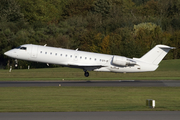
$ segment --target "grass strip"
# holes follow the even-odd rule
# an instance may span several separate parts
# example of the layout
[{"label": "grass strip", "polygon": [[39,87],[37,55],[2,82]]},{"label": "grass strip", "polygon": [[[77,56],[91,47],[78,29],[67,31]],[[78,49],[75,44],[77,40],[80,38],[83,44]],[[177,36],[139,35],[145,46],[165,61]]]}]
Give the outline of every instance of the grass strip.
[{"label": "grass strip", "polygon": [[[158,111],[180,111],[180,105],[179,103],[180,99],[180,87],[0,87],[0,112],[56,112],[79,111],[147,111],[151,110]],[[156,99],[156,108],[154,109],[149,108],[145,105],[146,99]]]}]

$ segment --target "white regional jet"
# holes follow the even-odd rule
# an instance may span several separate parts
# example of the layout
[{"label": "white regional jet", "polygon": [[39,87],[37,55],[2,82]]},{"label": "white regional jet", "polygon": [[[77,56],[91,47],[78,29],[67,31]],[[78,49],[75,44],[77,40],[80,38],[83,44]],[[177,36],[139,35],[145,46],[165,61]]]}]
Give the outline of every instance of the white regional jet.
[{"label": "white regional jet", "polygon": [[7,56],[17,59],[39,62],[50,64],[54,64],[75,68],[80,68],[84,70],[84,74],[87,78],[89,76],[89,72],[86,71],[95,71],[116,72],[124,72],[122,73],[131,72],[140,72],[155,71],[158,67],[158,65],[165,56],[169,51],[170,49],[174,49],[174,47],[170,47],[165,45],[157,45],[148,52],[143,56],[140,58],[128,58],[123,56],[111,55],[96,53],[91,52],[79,51],[78,49],[74,50],[59,48],[53,47],[49,47],[45,45],[44,46],[38,45],[29,44],[25,44],[4,53]]}]

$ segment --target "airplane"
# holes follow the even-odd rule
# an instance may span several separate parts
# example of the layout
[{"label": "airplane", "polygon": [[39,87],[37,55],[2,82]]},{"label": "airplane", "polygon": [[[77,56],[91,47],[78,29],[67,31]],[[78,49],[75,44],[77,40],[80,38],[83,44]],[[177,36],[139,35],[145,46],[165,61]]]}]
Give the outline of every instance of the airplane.
[{"label": "airplane", "polygon": [[89,76],[89,72],[87,71],[93,71],[114,72],[126,73],[131,72],[142,72],[155,71],[158,67],[160,65],[158,65],[165,56],[169,51],[170,49],[174,49],[176,48],[165,45],[157,45],[144,55],[140,58],[128,58],[123,56],[104,54],[89,52],[76,50],[68,49],[53,47],[39,45],[29,44],[25,44],[10,50],[4,53],[4,55],[17,59],[18,59],[37,62],[47,63],[47,65],[51,64],[55,64],[73,68],[78,68],[83,69],[85,78]]}]

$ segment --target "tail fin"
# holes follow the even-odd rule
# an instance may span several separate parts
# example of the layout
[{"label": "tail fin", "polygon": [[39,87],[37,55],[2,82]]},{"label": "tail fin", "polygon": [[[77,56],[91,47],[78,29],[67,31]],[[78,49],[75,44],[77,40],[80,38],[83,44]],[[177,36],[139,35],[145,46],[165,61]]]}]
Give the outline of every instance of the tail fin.
[{"label": "tail fin", "polygon": [[157,45],[153,48],[143,56],[139,59],[145,62],[153,64],[158,65],[165,56],[169,51],[171,49],[176,49],[174,47],[170,47],[165,45]]}]

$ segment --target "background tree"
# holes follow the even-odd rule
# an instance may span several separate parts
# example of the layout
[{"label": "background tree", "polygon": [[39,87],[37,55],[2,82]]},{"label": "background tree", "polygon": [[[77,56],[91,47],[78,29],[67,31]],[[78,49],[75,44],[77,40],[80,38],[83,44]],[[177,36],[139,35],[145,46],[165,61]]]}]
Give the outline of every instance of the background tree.
[{"label": "background tree", "polygon": [[132,0],[132,2],[133,2],[138,6],[144,4],[148,1],[150,0]]},{"label": "background tree", "polygon": [[24,18],[30,23],[40,22],[51,23],[57,23],[60,19],[61,21],[62,10],[65,3],[64,4],[64,0],[27,0],[29,1],[25,0],[18,0],[19,3],[21,7],[21,10],[24,14]]},{"label": "background tree", "polygon": [[[140,57],[155,45],[158,44],[165,44],[170,46],[174,46],[178,49],[171,51],[165,59],[180,58],[179,49],[179,38],[178,36],[180,28],[180,8],[180,4],[179,0],[103,0],[34,0],[0,0],[0,49],[1,47],[0,56],[0,67],[4,66],[8,63],[13,63],[13,60],[3,55],[4,52],[20,45],[29,43],[42,45],[46,44],[53,46],[74,49],[78,48],[81,50],[105,53],[125,56],[130,57]],[[21,66],[26,66],[30,64],[34,67],[45,67],[43,64],[39,65],[39,64],[20,61]]]},{"label": "background tree", "polygon": [[93,6],[91,11],[95,14],[99,14],[103,17],[106,17],[110,12],[112,5],[112,1],[110,0],[96,0],[93,2]]},{"label": "background tree", "polygon": [[101,47],[101,53],[110,54],[110,43],[109,45],[110,41],[110,36],[108,35],[104,37],[100,45]]},{"label": "background tree", "polygon": [[1,0],[0,3],[0,21],[9,22],[15,22],[19,21],[24,18],[24,17],[23,13],[20,12],[20,7],[18,3],[14,0]]},{"label": "background tree", "polygon": [[80,0],[66,0],[67,2],[65,3],[65,7],[63,7],[63,14],[62,16],[66,19],[73,16],[77,15],[81,15],[85,16],[90,10],[92,6],[94,0],[82,0],[84,1]]}]

